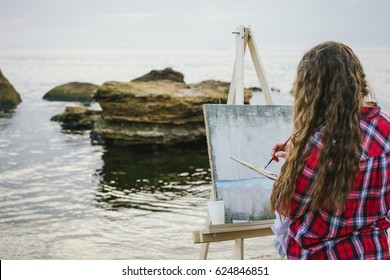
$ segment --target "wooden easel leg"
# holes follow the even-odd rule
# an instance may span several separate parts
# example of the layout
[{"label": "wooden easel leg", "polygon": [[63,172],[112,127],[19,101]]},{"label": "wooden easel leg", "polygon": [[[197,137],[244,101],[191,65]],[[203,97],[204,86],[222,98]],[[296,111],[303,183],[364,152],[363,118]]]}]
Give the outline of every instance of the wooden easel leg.
[{"label": "wooden easel leg", "polygon": [[273,105],[273,102],[269,85],[268,81],[265,75],[265,70],[260,59],[260,56],[258,51],[257,48],[251,27],[249,27],[249,31],[250,35],[248,41],[248,45],[252,59],[258,79],[262,88],[262,91],[267,105]]},{"label": "wooden easel leg", "polygon": [[239,104],[244,105],[244,82],[243,78],[244,70],[244,57],[246,49],[248,38],[248,32],[245,32],[245,28],[242,26],[237,27],[236,48],[236,56],[233,69],[232,79],[230,84],[228,97],[227,104]]},{"label": "wooden easel leg", "polygon": [[233,104],[242,105],[244,104],[244,63],[245,43],[246,45],[245,38],[246,38],[245,34],[245,30],[243,26],[239,26],[238,29],[239,34],[236,38],[236,52],[235,69],[234,73],[235,75],[234,80],[235,78],[235,93],[234,97]]},{"label": "wooden easel leg", "polygon": [[242,260],[244,259],[244,239],[236,239],[235,242],[235,259]]},{"label": "wooden easel leg", "polygon": [[203,243],[202,245],[200,254],[199,259],[202,260],[206,260],[208,255],[209,243]]},{"label": "wooden easel leg", "polygon": [[[209,243],[203,243],[201,247],[201,249],[199,257],[200,260],[206,260],[208,255],[209,245]],[[211,225],[211,220],[208,211],[207,212],[207,216],[205,225],[207,226]],[[214,201],[216,200],[216,196],[213,190],[212,190],[210,194],[210,201]]]}]

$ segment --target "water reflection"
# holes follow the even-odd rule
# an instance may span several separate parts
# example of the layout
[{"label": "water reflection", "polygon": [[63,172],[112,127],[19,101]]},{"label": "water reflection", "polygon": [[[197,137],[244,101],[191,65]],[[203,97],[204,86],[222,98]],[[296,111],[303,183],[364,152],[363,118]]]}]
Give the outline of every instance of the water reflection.
[{"label": "water reflection", "polygon": [[0,108],[0,118],[11,118],[13,115],[15,111],[15,109],[9,109],[1,108],[1,105]]},{"label": "water reflection", "polygon": [[[110,210],[116,210],[120,208],[133,208],[155,212],[159,211],[170,212],[185,208],[192,207],[192,198],[203,198],[209,196],[211,179],[207,149],[204,144],[194,147],[125,147],[106,144],[102,157],[103,161],[103,166],[101,170],[97,170],[95,175],[99,177],[99,182],[96,194],[96,202],[101,207]],[[186,197],[185,201],[181,200],[182,197]]]}]

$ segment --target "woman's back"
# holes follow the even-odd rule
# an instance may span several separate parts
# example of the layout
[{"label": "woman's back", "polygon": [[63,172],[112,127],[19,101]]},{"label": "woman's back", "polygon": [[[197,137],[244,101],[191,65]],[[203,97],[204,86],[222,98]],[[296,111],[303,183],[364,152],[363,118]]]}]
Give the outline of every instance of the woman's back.
[{"label": "woman's back", "polygon": [[320,131],[312,138],[310,156],[306,159],[303,171],[297,181],[296,189],[291,202],[291,217],[287,253],[289,259],[390,259],[386,231],[390,224],[390,189],[389,185],[390,171],[390,121],[388,116],[380,111],[379,107],[362,107],[361,125],[363,140],[363,150],[360,165],[360,170],[357,176],[354,189],[347,197],[344,209],[335,211],[315,210],[308,209],[315,187],[314,183],[318,165],[318,156],[322,147]]}]

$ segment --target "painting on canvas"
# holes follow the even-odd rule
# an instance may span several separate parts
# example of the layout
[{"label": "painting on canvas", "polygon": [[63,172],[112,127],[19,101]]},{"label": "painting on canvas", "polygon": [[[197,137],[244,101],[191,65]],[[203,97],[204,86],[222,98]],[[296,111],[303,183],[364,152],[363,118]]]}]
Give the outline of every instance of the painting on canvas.
[{"label": "painting on canvas", "polygon": [[[223,200],[225,207],[225,223],[230,223],[271,219],[275,216],[269,212],[269,200],[274,181],[269,179],[230,158],[233,157],[263,167],[271,159],[271,149],[276,142],[283,142],[291,135],[293,123],[292,118],[292,107],[272,105],[267,106],[253,105],[212,105],[206,104],[204,110],[208,145],[214,192],[217,200]],[[282,161],[278,163],[272,162],[267,170],[276,174],[280,172]]]}]

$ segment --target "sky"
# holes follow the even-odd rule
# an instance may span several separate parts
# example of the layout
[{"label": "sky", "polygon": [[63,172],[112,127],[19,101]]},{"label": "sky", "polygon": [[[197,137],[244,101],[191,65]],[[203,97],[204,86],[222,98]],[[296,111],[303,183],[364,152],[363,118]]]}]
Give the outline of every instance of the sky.
[{"label": "sky", "polygon": [[355,47],[390,47],[390,0],[384,0],[173,0],[0,0],[0,48],[142,48],[205,49],[234,48],[234,36],[232,32],[240,25],[251,25],[257,45],[272,47],[310,46],[326,40],[337,40]]}]

